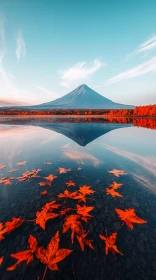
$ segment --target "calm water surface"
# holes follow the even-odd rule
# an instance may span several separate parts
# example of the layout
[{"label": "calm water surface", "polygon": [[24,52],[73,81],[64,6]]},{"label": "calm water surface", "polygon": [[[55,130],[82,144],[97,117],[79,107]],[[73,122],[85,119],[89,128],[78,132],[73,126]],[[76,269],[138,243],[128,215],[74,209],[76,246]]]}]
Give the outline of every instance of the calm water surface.
[{"label": "calm water surface", "polygon": [[[36,119],[27,118],[23,119],[17,118],[0,118],[0,165],[7,165],[0,170],[0,179],[8,177],[14,177],[10,184],[0,184],[0,222],[4,223],[15,217],[25,218],[25,222],[18,228],[9,234],[4,235],[4,239],[0,241],[0,257],[5,256],[0,269],[0,279],[4,280],[13,279],[23,280],[27,279],[36,280],[42,279],[46,267],[34,256],[34,260],[27,265],[23,262],[13,271],[5,270],[17,261],[9,255],[28,249],[28,238],[30,234],[37,238],[39,245],[46,247],[58,229],[60,236],[60,247],[73,250],[71,254],[58,264],[59,272],[48,269],[44,279],[71,280],[99,280],[108,279],[113,280],[138,279],[152,280],[156,279],[156,157],[156,130],[139,127],[135,127],[130,123],[83,122],[69,121],[60,122],[41,118]],[[89,185],[96,193],[89,195],[86,205],[95,207],[90,213],[93,217],[87,222],[81,221],[83,228],[88,231],[88,239],[93,240],[94,250],[86,246],[83,253],[75,236],[74,244],[71,243],[71,230],[63,234],[62,227],[66,216],[60,216],[47,222],[44,230],[34,222],[28,222],[28,220],[34,220],[36,211],[41,211],[42,206],[46,203],[55,200],[63,206],[75,209],[78,200],[67,199],[64,204],[64,199],[56,197],[66,189],[72,192],[77,191],[82,185]],[[134,224],[133,230],[120,220],[114,208],[123,209],[134,208],[137,215],[148,222],[144,224]],[[116,246],[124,255],[117,254],[113,255],[110,250],[108,255],[105,254],[105,242],[99,238],[99,234],[106,235],[106,228],[109,235],[117,231]],[[114,197],[106,194],[106,190],[114,181],[124,185],[117,191],[124,197]],[[20,182],[18,178],[25,172],[40,168],[39,177]],[[44,181],[49,174],[57,175],[56,179],[52,182],[52,186],[40,186],[39,183]],[[127,174],[118,177],[108,172],[113,169],[124,170]],[[59,174],[59,167],[72,170],[64,174]],[[71,180],[75,182],[77,186],[68,188],[66,183]],[[27,161],[26,165],[17,165],[17,163]],[[40,193],[45,190],[49,193],[44,196]],[[66,215],[75,214],[74,209]],[[49,161],[53,164],[44,164]],[[7,172],[18,169],[12,173]],[[79,203],[82,207],[85,203]]]}]

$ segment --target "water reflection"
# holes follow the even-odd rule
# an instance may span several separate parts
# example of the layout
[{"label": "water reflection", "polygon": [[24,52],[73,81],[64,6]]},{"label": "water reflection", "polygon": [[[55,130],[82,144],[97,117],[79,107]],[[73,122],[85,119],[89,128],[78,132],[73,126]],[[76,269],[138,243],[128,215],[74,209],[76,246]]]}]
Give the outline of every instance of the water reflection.
[{"label": "water reflection", "polygon": [[[60,235],[60,248],[74,250],[68,258],[59,263],[59,271],[55,272],[48,270],[44,280],[53,279],[59,280],[76,279],[124,280],[139,279],[154,279],[156,258],[155,254],[156,246],[155,237],[156,219],[155,215],[156,207],[156,132],[153,128],[155,120],[125,120],[120,118],[116,120],[65,118],[36,118],[17,118],[1,118],[0,123],[0,179],[2,183],[0,187],[0,202],[1,222],[11,221],[13,217],[20,217],[26,220],[19,228],[7,235],[0,243],[0,257],[5,256],[0,271],[0,279],[8,280],[13,279],[21,280],[34,279],[42,279],[45,268],[34,255],[34,260],[28,266],[24,263],[19,264],[15,271],[6,271],[7,267],[12,266],[15,262],[9,254],[26,250],[28,246],[28,238],[30,234],[37,238],[39,244],[46,248],[51,239],[59,229]],[[68,197],[73,192],[84,198],[80,192],[80,188],[84,185],[91,186],[92,193],[91,197],[87,196],[86,205],[92,209],[91,216],[86,223],[83,219],[81,222],[88,240],[93,240],[90,244],[94,249],[85,246],[85,252],[81,251],[79,244],[82,232],[79,225],[79,232],[72,245],[71,240],[71,231],[62,234],[63,225],[68,214],[66,207],[72,209],[74,215],[76,208],[84,216],[84,203],[57,196],[63,194]],[[64,216],[58,216],[54,219],[47,220],[44,231],[39,225],[35,224],[36,212],[41,212],[42,207],[52,200],[56,200],[61,206],[60,213]],[[115,209],[124,210],[134,208],[137,216],[143,219],[146,223],[135,225],[133,231],[124,224],[116,214]],[[118,249],[122,252],[124,256],[116,255],[116,260],[110,251],[106,256],[104,241],[99,239],[99,235],[106,236],[106,228],[108,232],[108,237],[117,232],[116,244]],[[121,187],[119,191],[120,197],[113,197],[108,194],[112,185]],[[110,171],[114,169],[123,170],[123,175],[116,177]],[[136,127],[138,123],[151,129]],[[7,177],[11,177],[9,184],[5,184]],[[67,189],[69,193],[63,193]]]}]

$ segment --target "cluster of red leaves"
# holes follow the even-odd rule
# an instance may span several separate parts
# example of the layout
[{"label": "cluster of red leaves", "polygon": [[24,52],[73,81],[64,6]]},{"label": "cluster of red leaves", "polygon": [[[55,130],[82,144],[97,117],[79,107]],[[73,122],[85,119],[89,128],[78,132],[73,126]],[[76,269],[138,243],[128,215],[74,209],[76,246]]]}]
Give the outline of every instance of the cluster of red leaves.
[{"label": "cluster of red leaves", "polygon": [[74,242],[74,236],[76,235],[78,241],[82,250],[83,252],[84,250],[84,246],[86,245],[93,249],[94,249],[93,245],[92,244],[93,240],[90,240],[85,237],[89,234],[88,233],[87,231],[83,229],[80,219],[80,216],[76,214],[74,214],[69,216],[65,219],[65,221],[63,225],[63,233],[66,233],[70,228],[71,232],[71,237],[72,245]]},{"label": "cluster of red leaves", "polygon": [[31,171],[27,171],[22,174],[22,177],[17,178],[20,180],[18,181],[25,181],[29,179],[34,178],[41,177],[36,175],[42,170],[38,169],[35,169]]},{"label": "cluster of red leaves", "polygon": [[[76,208],[69,208],[63,205],[56,203],[56,199],[44,204],[41,210],[36,212],[36,219],[32,220],[37,224],[45,231],[47,221],[61,216],[65,215],[62,232],[64,235],[69,229],[71,232],[71,241],[73,245],[76,238],[83,252],[86,246],[87,246],[94,250],[93,241],[87,238],[89,232],[83,228],[83,222],[87,223],[93,216],[89,213],[95,208],[91,206],[86,205],[87,200],[89,195],[94,194],[94,192],[91,188],[91,186],[84,185],[74,192],[70,192],[66,189],[64,192],[57,195],[58,198],[65,198],[64,204],[67,199],[77,200]],[[43,246],[38,246],[38,241],[34,236],[30,235],[28,240],[29,246],[27,250],[12,254],[10,255],[18,261],[14,264],[6,269],[10,271],[14,270],[21,262],[25,262],[28,264],[33,261],[34,257],[40,260],[40,262],[46,265],[45,271],[42,280],[43,280],[46,274],[47,268],[51,270],[58,270],[58,263],[67,257],[72,251],[68,249],[59,249],[60,238],[59,237],[59,232],[57,231],[50,241],[46,250]],[[114,209],[122,221],[128,225],[132,230],[134,223],[142,224],[147,222],[135,214],[134,208],[122,210],[120,209]],[[108,254],[109,250],[114,254],[116,253],[123,255],[118,249],[116,244],[117,232],[115,232],[108,236],[106,231],[106,236],[102,235],[99,235],[101,239],[105,242],[105,253]],[[24,221],[24,219],[18,218],[13,218],[11,222],[7,222],[4,224],[0,223],[0,240],[4,239],[4,235],[8,234],[20,226]],[[110,195],[113,197],[117,196],[120,197],[124,197],[116,191],[124,184],[113,182],[106,190],[106,194]],[[34,169],[34,170],[25,172],[18,178],[21,182],[31,178],[41,177],[37,175],[41,169]],[[40,186],[51,186],[53,181],[57,176],[51,174],[44,178],[46,182],[39,182]],[[113,169],[109,173],[113,174],[117,177],[126,174],[125,171]],[[3,178],[0,180],[0,184],[9,184],[15,178],[12,177],[8,178]],[[75,187],[76,185],[74,181],[71,180],[66,183],[67,187]],[[59,173],[63,174],[68,172],[72,169],[59,168]],[[47,190],[45,190],[40,193],[44,195],[48,194]],[[0,259],[0,266],[2,263],[4,258],[3,255]],[[21,165],[28,163],[25,161],[16,164]],[[70,211],[75,211],[75,213],[69,214]],[[43,164],[51,164],[50,162],[46,162]],[[0,165],[0,169],[6,167]],[[17,171],[13,170],[9,173]],[[83,205],[77,204],[79,203],[83,203]],[[78,168],[79,171],[82,168]]]},{"label": "cluster of red leaves", "polygon": [[3,240],[4,239],[4,235],[7,234],[11,233],[13,231],[21,225],[23,224],[24,220],[25,219],[17,218],[13,217],[12,220],[13,221],[9,221],[3,224],[4,223],[0,223],[0,240]]},{"label": "cluster of red leaves", "polygon": [[123,197],[120,193],[116,191],[119,187],[120,188],[123,184],[118,184],[117,182],[113,182],[113,184],[111,184],[109,188],[106,188],[106,192],[107,194],[112,196],[113,197],[117,197],[115,196],[119,197]]}]

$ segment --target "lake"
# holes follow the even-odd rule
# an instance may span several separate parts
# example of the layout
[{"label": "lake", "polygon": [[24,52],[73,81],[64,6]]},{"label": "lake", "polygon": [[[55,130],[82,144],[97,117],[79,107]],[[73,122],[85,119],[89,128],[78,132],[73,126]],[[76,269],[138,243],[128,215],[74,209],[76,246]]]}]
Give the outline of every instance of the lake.
[{"label": "lake", "polygon": [[[70,280],[100,280],[107,279],[114,280],[137,279],[152,280],[156,279],[156,164],[156,119],[112,119],[73,117],[23,117],[0,117],[0,124],[0,259],[0,280],[24,279],[39,280],[43,279]],[[13,217],[20,219],[8,224],[5,222],[11,222]]]}]

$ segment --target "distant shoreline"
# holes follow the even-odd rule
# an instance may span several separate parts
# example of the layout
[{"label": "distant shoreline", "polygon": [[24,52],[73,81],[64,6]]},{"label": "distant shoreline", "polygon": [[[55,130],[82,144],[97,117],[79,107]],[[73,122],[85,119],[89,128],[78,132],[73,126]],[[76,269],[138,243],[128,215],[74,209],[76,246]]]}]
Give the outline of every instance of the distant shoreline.
[{"label": "distant shoreline", "polygon": [[141,106],[136,107],[133,109],[78,109],[59,109],[53,108],[34,109],[30,108],[30,109],[26,108],[12,107],[8,108],[2,107],[0,109],[0,116],[36,116],[34,115],[41,116],[52,116],[57,117],[55,116],[76,117],[104,117],[102,118],[111,117],[126,117],[130,118],[134,117],[156,117],[156,105],[154,104],[155,105]]}]

